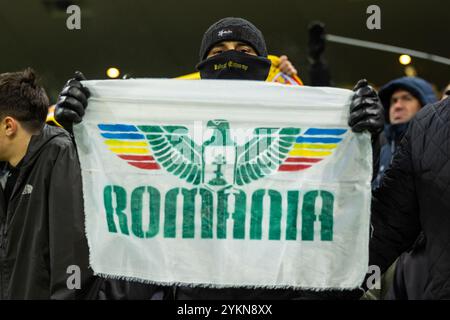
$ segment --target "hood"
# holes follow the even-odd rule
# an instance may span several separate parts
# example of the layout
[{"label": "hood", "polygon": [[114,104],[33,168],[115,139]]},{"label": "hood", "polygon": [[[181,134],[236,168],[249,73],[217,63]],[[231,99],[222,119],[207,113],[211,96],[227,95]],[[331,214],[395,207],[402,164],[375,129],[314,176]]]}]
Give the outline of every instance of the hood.
[{"label": "hood", "polygon": [[409,92],[414,96],[420,101],[422,107],[430,103],[436,102],[437,98],[434,92],[430,83],[423,79],[418,77],[402,77],[389,82],[381,88],[379,92],[379,96],[384,108],[385,112],[385,119],[388,124],[389,122],[389,117],[390,99],[392,95],[395,91],[399,89],[403,89]]}]

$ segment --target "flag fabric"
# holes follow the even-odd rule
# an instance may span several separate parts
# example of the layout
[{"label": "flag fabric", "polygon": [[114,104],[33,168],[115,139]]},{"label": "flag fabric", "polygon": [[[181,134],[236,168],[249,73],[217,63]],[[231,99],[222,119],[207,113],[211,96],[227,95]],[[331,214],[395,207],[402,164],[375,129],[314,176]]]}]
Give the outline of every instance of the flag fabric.
[{"label": "flag fabric", "polygon": [[337,88],[315,88],[303,86],[287,86],[267,82],[219,80],[181,81],[170,79],[84,81],[92,94],[83,122],[73,127],[82,169],[87,234],[91,266],[96,274],[114,278],[132,279],[150,283],[175,284],[221,288],[226,287],[336,289],[354,288],[360,285],[367,270],[371,189],[372,153],[369,133],[354,134],[347,124],[351,91]]}]

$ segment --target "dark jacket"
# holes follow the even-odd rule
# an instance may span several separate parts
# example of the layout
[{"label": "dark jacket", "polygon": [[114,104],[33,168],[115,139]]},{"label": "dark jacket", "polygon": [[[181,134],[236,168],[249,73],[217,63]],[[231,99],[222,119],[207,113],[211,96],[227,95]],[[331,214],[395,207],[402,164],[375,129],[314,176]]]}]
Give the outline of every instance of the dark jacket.
[{"label": "dark jacket", "polygon": [[400,256],[397,260],[392,283],[388,289],[386,294],[383,298],[386,300],[422,300],[427,298],[425,290],[427,280],[426,276],[428,272],[428,266],[426,252],[425,248],[426,244],[425,238],[423,233],[421,233],[411,249]]},{"label": "dark jacket", "polygon": [[[101,284],[88,267],[88,250],[85,236],[81,176],[77,154],[70,137],[65,130],[55,127],[45,126],[40,134],[32,136],[27,152],[22,161],[18,177],[10,198],[7,211],[3,188],[0,189],[0,299],[61,299],[88,298],[93,294],[91,289],[98,288]],[[69,270],[70,265],[80,269],[81,289],[69,289],[66,282],[75,283],[71,276],[78,272]],[[8,173],[3,170],[2,175]]]},{"label": "dark jacket", "polygon": [[[32,136],[27,152],[20,167],[20,172],[10,198],[7,211],[5,211],[6,203],[2,187],[0,187],[0,299],[161,299],[167,295],[168,288],[120,280],[105,279],[93,276],[93,271],[89,267],[89,252],[85,232],[81,172],[75,147],[69,134],[59,127],[45,126],[41,134]],[[80,267],[80,289],[70,289],[66,283],[73,284],[75,272],[69,266]],[[6,171],[1,171],[0,180],[5,178]]]},{"label": "dark jacket", "polygon": [[[427,104],[435,102],[437,99],[430,83],[420,78],[414,77],[403,77],[391,81],[381,88],[379,94],[385,110],[385,119],[386,123],[381,138],[380,160],[378,173],[372,183],[373,189],[379,188],[381,184],[385,171],[390,167],[393,157],[408,126],[408,123],[396,124],[390,124],[389,117],[390,100],[392,95],[396,90],[401,89],[408,91],[419,100],[421,107]],[[424,266],[426,265],[424,252],[425,242],[425,237],[422,235],[416,240],[414,245],[409,251],[402,254],[397,262],[393,283],[385,299],[421,299],[423,295],[424,279],[417,275],[425,273]]]},{"label": "dark jacket", "polygon": [[394,125],[386,124],[383,131],[380,135],[379,140],[380,149],[379,154],[379,164],[378,169],[374,178],[372,182],[372,189],[376,189],[380,187],[385,171],[390,167],[393,157],[408,126],[408,122],[403,124],[398,124]]},{"label": "dark jacket", "polygon": [[391,168],[387,170],[380,189],[374,192],[372,203],[372,217],[373,235],[370,241],[370,265],[378,265],[383,273],[389,267],[400,254],[411,247],[422,230],[426,241],[424,252],[427,267],[424,271],[424,299],[437,299],[450,298],[450,185],[450,98],[440,102],[428,106],[418,112],[411,122],[392,163]]}]

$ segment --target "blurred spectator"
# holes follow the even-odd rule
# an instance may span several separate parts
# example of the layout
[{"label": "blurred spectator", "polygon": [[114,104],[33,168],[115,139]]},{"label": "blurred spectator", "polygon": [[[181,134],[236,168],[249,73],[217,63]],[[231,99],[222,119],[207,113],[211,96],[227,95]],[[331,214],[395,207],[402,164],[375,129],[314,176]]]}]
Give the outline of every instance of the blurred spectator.
[{"label": "blurred spectator", "polygon": [[381,135],[381,141],[380,162],[379,171],[376,178],[373,183],[374,188],[380,186],[385,170],[390,166],[393,156],[408,125],[408,123],[421,108],[427,104],[438,101],[430,83],[418,77],[402,77],[389,82],[380,89],[379,95],[385,111],[385,123],[383,135]]},{"label": "blurred spectator", "polygon": [[[373,232],[370,242],[370,265],[378,265],[383,273],[397,257],[412,246],[422,231],[424,240],[421,251],[423,258],[418,265],[400,262],[404,269],[401,281],[406,287],[407,296],[399,297],[410,299],[450,299],[450,232],[450,165],[450,99],[445,99],[439,102],[429,105],[418,112],[411,121],[390,167],[387,171],[380,187],[373,194],[371,219]],[[415,259],[412,254],[410,261]]]},{"label": "blurred spectator", "polygon": [[[394,155],[407,128],[410,121],[422,107],[437,100],[433,90],[431,84],[423,79],[415,77],[403,77],[389,82],[379,90],[379,95],[385,110],[385,126],[381,141],[380,164],[379,171],[373,183],[373,188],[376,189],[381,185],[384,173],[390,166]],[[423,291],[423,279],[421,274],[426,266],[425,257],[423,253],[425,242],[423,235],[420,235],[410,250],[402,255],[398,260],[386,273],[383,277],[381,284],[381,296],[378,298],[391,299],[420,299]]]}]

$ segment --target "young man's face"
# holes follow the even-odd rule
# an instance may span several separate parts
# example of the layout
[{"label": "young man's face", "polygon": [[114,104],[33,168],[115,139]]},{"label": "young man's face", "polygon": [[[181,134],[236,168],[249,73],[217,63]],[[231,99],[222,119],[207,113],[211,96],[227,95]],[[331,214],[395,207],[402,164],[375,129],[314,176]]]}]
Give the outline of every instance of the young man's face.
[{"label": "young man's face", "polygon": [[209,52],[207,56],[207,58],[209,58],[229,50],[235,50],[241,52],[243,52],[247,54],[257,56],[257,54],[255,50],[249,45],[245,43],[237,41],[222,41],[214,46]]},{"label": "young man's face", "polygon": [[399,89],[393,93],[390,100],[389,119],[391,124],[400,124],[405,123],[411,120],[421,107],[420,101],[416,98],[409,92],[405,90]]}]

